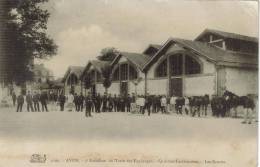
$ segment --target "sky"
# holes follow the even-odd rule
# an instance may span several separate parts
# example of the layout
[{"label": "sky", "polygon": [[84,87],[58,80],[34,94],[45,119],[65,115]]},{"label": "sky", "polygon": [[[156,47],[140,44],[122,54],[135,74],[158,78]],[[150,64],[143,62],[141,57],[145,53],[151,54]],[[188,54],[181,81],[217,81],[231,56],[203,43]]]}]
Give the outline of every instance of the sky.
[{"label": "sky", "polygon": [[49,0],[48,4],[45,5],[51,14],[48,24],[48,33],[54,40],[58,46],[58,54],[49,60],[39,61],[35,63],[44,63],[46,67],[52,70],[55,77],[62,77],[70,65],[85,66],[89,60],[96,59],[102,49],[108,47],[114,47],[120,51],[137,52],[141,52],[150,44],[163,44],[170,37],[175,37],[193,40],[197,36],[205,29],[208,28],[258,37],[258,5],[256,1],[250,1],[220,0],[216,1],[196,0],[186,0],[182,1],[176,0]]}]

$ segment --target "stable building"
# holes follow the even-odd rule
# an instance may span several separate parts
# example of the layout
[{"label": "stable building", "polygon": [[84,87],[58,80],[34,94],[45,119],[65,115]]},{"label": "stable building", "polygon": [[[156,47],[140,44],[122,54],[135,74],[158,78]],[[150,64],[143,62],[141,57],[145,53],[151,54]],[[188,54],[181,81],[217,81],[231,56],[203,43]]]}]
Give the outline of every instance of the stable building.
[{"label": "stable building", "polygon": [[[190,40],[175,38],[170,38],[162,45],[151,44],[141,53],[119,52],[112,62],[102,62],[111,67],[111,79],[112,83],[107,93],[116,94],[120,94],[124,95],[133,93],[140,94],[151,94],[173,96],[171,95],[179,96],[214,95],[212,94],[222,95],[226,89],[239,95],[257,94],[258,76],[258,38],[250,37],[238,34],[230,33],[214,30],[206,29],[194,40]],[[95,92],[103,94],[105,89],[102,88],[102,84],[97,81],[95,85]],[[92,62],[85,70],[89,71],[94,70],[102,74]],[[97,78],[98,74],[95,74],[94,78]]]},{"label": "stable building", "polygon": [[[108,69],[110,66],[110,62],[108,61],[94,60],[90,60],[92,61],[89,61],[83,71],[81,77],[81,81],[82,79],[85,94],[89,93],[93,94],[100,93],[98,94],[103,94],[105,93],[105,89],[103,85],[104,76],[103,75],[104,71]],[[90,79],[91,87],[88,89],[85,88],[84,83],[86,79]],[[85,77],[88,75],[90,77]]]},{"label": "stable building", "polygon": [[64,91],[65,95],[67,95],[71,92],[72,93],[76,93],[78,94],[82,92],[82,83],[80,79],[80,77],[84,69],[84,67],[78,66],[69,66],[62,80],[62,83],[64,83]]}]

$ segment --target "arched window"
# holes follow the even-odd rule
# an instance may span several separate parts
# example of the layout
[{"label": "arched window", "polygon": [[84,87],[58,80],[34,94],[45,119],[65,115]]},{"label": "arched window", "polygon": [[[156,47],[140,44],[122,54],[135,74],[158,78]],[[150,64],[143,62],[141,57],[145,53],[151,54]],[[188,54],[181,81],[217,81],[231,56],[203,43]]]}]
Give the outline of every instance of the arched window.
[{"label": "arched window", "polygon": [[199,63],[198,64],[197,60],[188,55],[186,55],[185,60],[185,74],[197,74],[201,73],[201,67]]},{"label": "arched window", "polygon": [[96,71],[97,79],[96,77],[97,81],[98,82],[102,82],[102,77],[100,72],[98,71]]},{"label": "arched window", "polygon": [[128,78],[128,65],[127,64],[124,64],[120,65],[120,79],[123,80],[127,80]]},{"label": "arched window", "polygon": [[182,75],[183,71],[183,58],[182,54],[175,54],[177,55],[170,56],[169,60],[170,62],[170,72],[171,76],[173,76]]},{"label": "arched window", "polygon": [[156,69],[155,73],[155,77],[166,77],[167,75],[167,59],[166,59],[160,63]]},{"label": "arched window", "polygon": [[112,80],[115,81],[119,81],[119,65],[114,71],[112,76]]},{"label": "arched window", "polygon": [[78,79],[76,75],[75,74],[71,74],[68,79],[67,82],[68,85],[73,85],[78,84]]},{"label": "arched window", "polygon": [[135,68],[130,65],[129,66],[129,80],[133,80],[138,78],[138,74]]}]

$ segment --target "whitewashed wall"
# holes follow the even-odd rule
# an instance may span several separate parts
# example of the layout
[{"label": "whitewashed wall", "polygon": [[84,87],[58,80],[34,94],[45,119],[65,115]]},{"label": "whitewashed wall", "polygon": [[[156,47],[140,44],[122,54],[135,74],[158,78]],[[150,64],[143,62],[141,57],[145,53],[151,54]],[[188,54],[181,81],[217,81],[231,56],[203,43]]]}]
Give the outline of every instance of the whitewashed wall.
[{"label": "whitewashed wall", "polygon": [[102,96],[105,92],[105,89],[102,83],[97,83],[96,86],[96,93],[100,93]]},{"label": "whitewashed wall", "polygon": [[257,70],[243,69],[226,67],[225,69],[226,71],[226,89],[236,94],[242,96],[240,95],[253,94],[257,94],[258,88],[258,74]]},{"label": "whitewashed wall", "polygon": [[167,91],[168,79],[151,79],[147,81],[147,91],[149,94],[156,95],[166,95],[167,93]]},{"label": "whitewashed wall", "polygon": [[184,80],[184,95],[189,96],[203,95],[208,94],[210,95],[215,94],[215,87],[216,89],[215,80],[215,76],[213,75],[211,76],[202,76],[190,77],[186,77]]},{"label": "whitewashed wall", "polygon": [[109,93],[113,95],[116,94],[117,96],[120,92],[120,83],[118,82],[113,82],[110,87],[109,86],[108,93]]},{"label": "whitewashed wall", "polygon": [[[144,95],[145,93],[145,81],[143,78],[143,80],[139,82],[139,83],[136,87],[136,91],[138,95]],[[129,90],[128,93],[130,94],[135,93],[135,85],[130,81],[128,85],[129,86]]]}]

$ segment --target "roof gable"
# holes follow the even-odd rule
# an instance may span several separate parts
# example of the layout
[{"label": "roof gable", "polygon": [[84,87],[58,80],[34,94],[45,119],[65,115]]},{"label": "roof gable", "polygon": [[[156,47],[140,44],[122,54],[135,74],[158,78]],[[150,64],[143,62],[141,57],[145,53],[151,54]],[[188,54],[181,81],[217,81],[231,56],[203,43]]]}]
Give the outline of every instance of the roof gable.
[{"label": "roof gable", "polygon": [[90,60],[87,64],[83,71],[81,76],[79,77],[82,78],[85,73],[89,71],[89,70],[92,65],[94,69],[95,69],[102,74],[103,70],[107,70],[105,69],[110,66],[110,63],[108,61],[94,60]]},{"label": "roof gable", "polygon": [[123,57],[124,57],[129,61],[135,65],[141,70],[142,70],[144,66],[150,59],[151,58],[147,55],[139,53],[125,52],[120,52],[120,53],[117,57],[112,63],[112,67],[113,66],[118,62],[119,62],[120,58]]},{"label": "roof gable", "polygon": [[251,42],[258,43],[258,38],[254,37],[247,36],[239,34],[227,32],[217,30],[209,29],[205,29],[199,36],[195,38],[195,41],[199,41],[201,39],[205,36],[209,34],[214,34],[218,36],[220,36],[224,38],[228,38],[238,40],[247,41]]},{"label": "roof gable", "polygon": [[258,63],[257,59],[257,55],[251,56],[244,54],[233,52],[225,51],[207,43],[196,41],[187,40],[176,38],[169,38],[165,43],[161,49],[145,64],[142,70],[144,71],[149,69],[153,63],[157,61],[161,55],[165,54],[172,44],[177,44],[183,48],[194,53],[199,55],[214,63],[232,66],[236,66],[243,67],[241,66],[250,67],[257,67]]},{"label": "roof gable", "polygon": [[62,80],[63,83],[70,74],[75,74],[79,79],[84,69],[84,67],[80,66],[69,66]]}]

